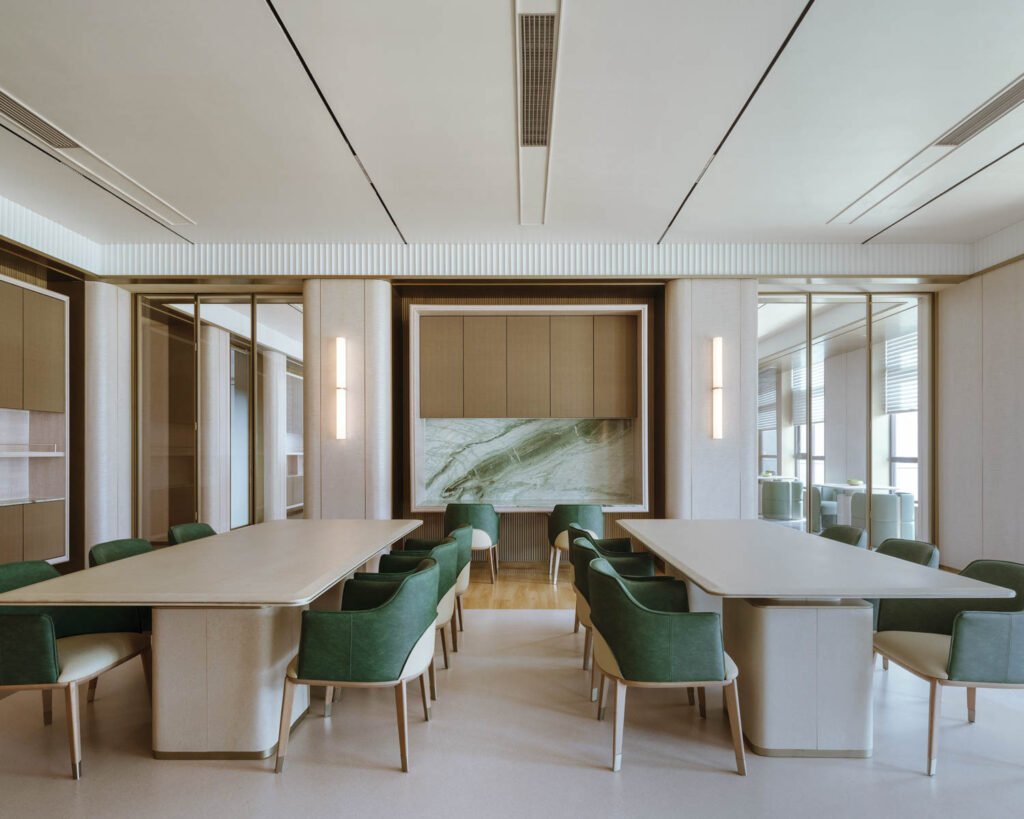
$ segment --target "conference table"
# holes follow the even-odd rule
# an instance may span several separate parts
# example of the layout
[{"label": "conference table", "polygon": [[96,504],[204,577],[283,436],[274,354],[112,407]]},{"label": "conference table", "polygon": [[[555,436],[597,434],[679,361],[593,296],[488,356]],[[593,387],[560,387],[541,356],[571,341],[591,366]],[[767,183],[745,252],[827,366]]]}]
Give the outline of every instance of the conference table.
[{"label": "conference table", "polygon": [[869,757],[872,751],[873,609],[863,598],[1012,598],[1011,590],[901,560],[761,520],[707,520],[637,519],[618,522],[626,531],[664,561],[669,572],[687,580],[692,610],[719,610],[722,615],[725,648],[740,669],[738,684],[744,733],[754,752],[769,756]]},{"label": "conference table", "polygon": [[[262,523],[121,560],[0,594],[0,605],[149,606],[153,611],[153,755],[158,758],[265,758],[276,749],[286,667],[297,651],[302,611],[311,605],[338,608],[337,584],[387,549],[422,523],[416,520],[294,520]],[[293,708],[292,725],[308,710],[308,687],[299,687]]]}]

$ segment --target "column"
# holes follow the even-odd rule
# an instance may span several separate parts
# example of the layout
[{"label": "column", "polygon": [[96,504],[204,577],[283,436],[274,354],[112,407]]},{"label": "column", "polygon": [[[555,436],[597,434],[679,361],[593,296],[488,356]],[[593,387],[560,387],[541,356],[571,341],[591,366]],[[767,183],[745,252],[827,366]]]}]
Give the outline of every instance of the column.
[{"label": "column", "polygon": [[287,428],[286,424],[287,402],[287,358],[282,352],[268,350],[260,353],[262,378],[260,386],[260,396],[262,412],[263,520],[267,521],[287,518]]},{"label": "column", "polygon": [[230,333],[213,325],[203,325],[201,329],[199,379],[199,439],[199,520],[207,523],[218,532],[230,531],[231,525],[231,422]]}]

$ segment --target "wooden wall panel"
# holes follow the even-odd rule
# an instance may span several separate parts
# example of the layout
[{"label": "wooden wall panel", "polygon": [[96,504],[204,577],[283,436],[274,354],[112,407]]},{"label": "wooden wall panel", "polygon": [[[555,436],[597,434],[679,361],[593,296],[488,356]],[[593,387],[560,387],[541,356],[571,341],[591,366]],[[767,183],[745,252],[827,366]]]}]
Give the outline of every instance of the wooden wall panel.
[{"label": "wooden wall panel", "polygon": [[420,322],[420,417],[464,417],[463,349],[463,318],[456,316],[423,316]]},{"label": "wooden wall panel", "polygon": [[0,506],[0,564],[23,561],[23,528],[22,505],[12,505],[10,506]]},{"label": "wooden wall panel", "polygon": [[23,298],[24,288],[4,282],[0,282],[0,407],[19,409],[23,408]]},{"label": "wooden wall panel", "polygon": [[609,418],[635,418],[638,413],[638,333],[636,316],[627,315],[596,315],[594,319],[594,416]]},{"label": "wooden wall panel", "polygon": [[594,316],[563,316],[555,315],[550,318],[551,339],[551,417],[593,417],[594,410]]},{"label": "wooden wall panel", "polygon": [[24,545],[24,560],[45,560],[63,556],[65,552],[65,501],[52,501],[41,503],[23,505]]},{"label": "wooden wall panel", "polygon": [[24,363],[26,376],[24,380],[24,408],[29,409],[54,412],[65,412],[65,302],[30,290],[23,293],[24,303]]},{"label": "wooden wall panel", "polygon": [[529,418],[536,417],[549,417],[551,413],[550,347],[550,318],[546,316],[509,316],[507,320],[507,377],[508,389],[507,408],[509,417]]},{"label": "wooden wall panel", "polygon": [[463,320],[464,349],[463,354],[463,413],[466,418],[507,417],[506,354],[506,318],[502,316],[465,316]]}]

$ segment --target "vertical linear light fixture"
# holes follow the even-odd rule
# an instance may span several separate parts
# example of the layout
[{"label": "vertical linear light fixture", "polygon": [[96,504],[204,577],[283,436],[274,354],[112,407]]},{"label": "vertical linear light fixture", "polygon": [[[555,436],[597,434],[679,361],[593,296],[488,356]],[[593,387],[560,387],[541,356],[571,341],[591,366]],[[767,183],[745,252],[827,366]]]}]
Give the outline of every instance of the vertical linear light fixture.
[{"label": "vertical linear light fixture", "polygon": [[711,438],[716,439],[723,439],[723,339],[720,335],[712,338],[712,431]]},{"label": "vertical linear light fixture", "polygon": [[337,336],[336,341],[336,439],[341,440],[347,438],[347,377],[346,338]]}]

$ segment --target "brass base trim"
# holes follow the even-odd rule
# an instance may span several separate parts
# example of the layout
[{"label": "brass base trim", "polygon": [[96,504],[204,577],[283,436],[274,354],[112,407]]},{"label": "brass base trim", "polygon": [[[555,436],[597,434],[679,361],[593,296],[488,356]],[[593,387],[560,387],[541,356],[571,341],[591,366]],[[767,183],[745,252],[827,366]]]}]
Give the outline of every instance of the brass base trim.
[{"label": "brass base trim", "polygon": [[[262,751],[187,751],[178,752],[166,751],[160,751],[153,749],[152,754],[153,758],[159,760],[263,760],[275,755],[279,743],[275,742],[271,747]],[[294,731],[310,712],[308,706],[292,724],[290,732]]]},{"label": "brass base trim", "polygon": [[863,750],[828,750],[806,749],[768,749],[757,745],[746,738],[751,750],[758,755],[768,757],[809,758],[839,758],[866,759],[872,757],[872,749]]}]

